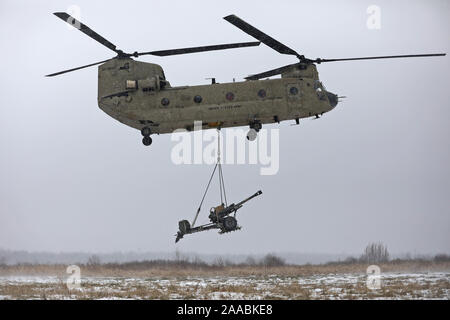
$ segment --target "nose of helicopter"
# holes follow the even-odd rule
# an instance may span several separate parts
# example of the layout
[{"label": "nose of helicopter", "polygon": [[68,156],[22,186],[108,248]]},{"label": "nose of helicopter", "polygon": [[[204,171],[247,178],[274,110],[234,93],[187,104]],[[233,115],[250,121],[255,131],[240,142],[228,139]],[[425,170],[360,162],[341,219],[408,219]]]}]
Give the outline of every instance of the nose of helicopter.
[{"label": "nose of helicopter", "polygon": [[329,101],[332,108],[336,107],[336,106],[338,103],[338,95],[330,92],[327,92],[328,98]]}]

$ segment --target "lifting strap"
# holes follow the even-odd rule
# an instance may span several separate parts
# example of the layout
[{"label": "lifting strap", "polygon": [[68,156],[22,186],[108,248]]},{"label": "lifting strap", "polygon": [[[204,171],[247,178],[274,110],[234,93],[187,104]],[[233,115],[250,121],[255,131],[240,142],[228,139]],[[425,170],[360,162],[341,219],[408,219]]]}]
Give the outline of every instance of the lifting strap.
[{"label": "lifting strap", "polygon": [[215,165],[212,173],[209,180],[201,201],[193,221],[192,223],[192,227],[194,227],[201,209],[201,207],[203,203],[210,186],[212,180],[217,168],[220,170],[218,170],[219,182],[220,194],[221,204],[224,203],[226,207],[227,205],[227,201],[224,181],[223,177],[223,173],[221,164],[220,153],[220,127],[217,132],[218,132],[218,148],[217,155],[218,153],[217,161]]}]

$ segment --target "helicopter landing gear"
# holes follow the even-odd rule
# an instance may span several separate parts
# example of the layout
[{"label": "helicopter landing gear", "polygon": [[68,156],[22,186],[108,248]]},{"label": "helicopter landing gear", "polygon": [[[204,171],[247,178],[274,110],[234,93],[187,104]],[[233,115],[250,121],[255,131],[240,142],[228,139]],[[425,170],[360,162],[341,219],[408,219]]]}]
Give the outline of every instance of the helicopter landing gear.
[{"label": "helicopter landing gear", "polygon": [[250,124],[250,129],[247,135],[247,139],[250,141],[254,141],[256,138],[257,137],[257,133],[262,129],[262,124],[259,122],[253,122],[251,123]]},{"label": "helicopter landing gear", "polygon": [[254,141],[256,139],[257,135],[257,131],[255,129],[251,128],[247,134],[247,140],[252,141]]},{"label": "helicopter landing gear", "polygon": [[255,122],[250,124],[250,128],[252,128],[256,130],[258,133],[262,128],[262,124],[259,122]]},{"label": "helicopter landing gear", "polygon": [[144,127],[141,129],[141,133],[143,136],[142,143],[146,146],[152,145],[151,144],[152,142],[152,138],[150,137],[151,133],[152,133],[150,128],[148,127]]},{"label": "helicopter landing gear", "polygon": [[142,143],[146,146],[150,146],[152,143],[152,138],[149,136],[144,136],[142,140]]},{"label": "helicopter landing gear", "polygon": [[141,130],[142,137],[143,136],[150,136],[151,134],[151,129],[148,127],[143,127]]}]

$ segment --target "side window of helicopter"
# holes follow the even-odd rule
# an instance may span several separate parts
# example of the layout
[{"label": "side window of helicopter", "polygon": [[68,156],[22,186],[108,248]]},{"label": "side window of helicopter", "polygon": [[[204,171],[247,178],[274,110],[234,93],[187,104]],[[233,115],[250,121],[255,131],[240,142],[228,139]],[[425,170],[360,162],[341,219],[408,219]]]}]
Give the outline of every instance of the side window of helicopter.
[{"label": "side window of helicopter", "polygon": [[193,99],[195,103],[199,103],[198,104],[202,102],[202,97],[199,95],[194,96],[194,99]]},{"label": "side window of helicopter", "polygon": [[259,94],[257,95],[261,98],[265,98],[266,96],[267,95],[265,90],[264,89],[260,89],[257,94]]},{"label": "side window of helicopter", "polygon": [[234,93],[230,92],[228,92],[225,97],[226,97],[227,100],[230,101],[234,100],[235,96]]},{"label": "side window of helicopter", "polygon": [[299,91],[297,87],[293,86],[291,87],[290,87],[289,91],[290,95],[297,95]]},{"label": "side window of helicopter", "polygon": [[170,102],[168,98],[164,98],[161,100],[161,104],[164,106],[168,106]]}]

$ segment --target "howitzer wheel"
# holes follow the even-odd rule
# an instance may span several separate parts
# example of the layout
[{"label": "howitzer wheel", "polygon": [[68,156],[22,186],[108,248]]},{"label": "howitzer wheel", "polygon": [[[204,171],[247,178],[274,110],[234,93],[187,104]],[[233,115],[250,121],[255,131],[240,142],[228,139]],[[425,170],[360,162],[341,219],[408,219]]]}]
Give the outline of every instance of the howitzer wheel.
[{"label": "howitzer wheel", "polygon": [[223,221],[223,226],[226,232],[231,231],[232,231],[236,229],[237,225],[237,221],[234,217],[230,216],[226,217],[225,217]]},{"label": "howitzer wheel", "polygon": [[190,233],[189,232],[191,227],[189,221],[185,220],[181,220],[180,222],[179,220],[179,229],[182,234]]}]

